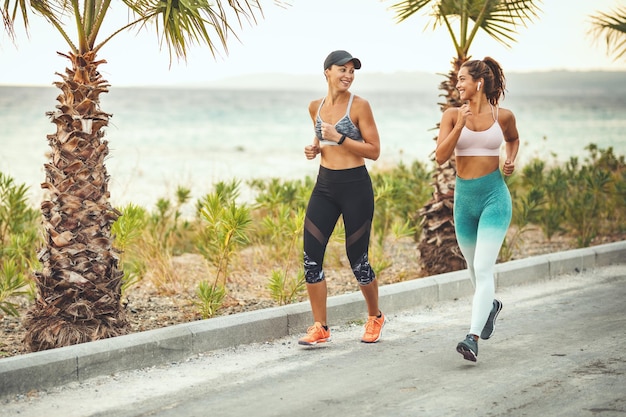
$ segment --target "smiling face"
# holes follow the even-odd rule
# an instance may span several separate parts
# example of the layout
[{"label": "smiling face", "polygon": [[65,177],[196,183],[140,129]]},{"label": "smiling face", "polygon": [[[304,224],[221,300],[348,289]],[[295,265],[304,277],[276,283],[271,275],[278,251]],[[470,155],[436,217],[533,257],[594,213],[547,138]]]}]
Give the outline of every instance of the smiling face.
[{"label": "smiling face", "polygon": [[461,100],[469,100],[477,92],[479,80],[474,80],[466,67],[463,67],[459,70],[456,88],[458,91]]},{"label": "smiling face", "polygon": [[330,86],[339,90],[348,90],[354,80],[355,70],[354,62],[350,61],[343,65],[333,65],[329,68],[325,70],[325,74],[329,85]]}]

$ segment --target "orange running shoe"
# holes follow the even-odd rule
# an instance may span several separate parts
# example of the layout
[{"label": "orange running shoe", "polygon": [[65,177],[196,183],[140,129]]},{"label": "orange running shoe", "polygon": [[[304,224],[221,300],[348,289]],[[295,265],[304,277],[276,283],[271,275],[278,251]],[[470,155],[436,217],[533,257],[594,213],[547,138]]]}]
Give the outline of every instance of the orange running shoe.
[{"label": "orange running shoe", "polygon": [[368,320],[365,326],[365,332],[361,340],[362,342],[367,343],[373,343],[378,342],[382,334],[382,329],[386,322],[385,315],[381,312],[381,317],[373,316],[368,316]]},{"label": "orange running shoe", "polygon": [[300,339],[299,339],[298,343],[301,345],[306,345],[310,346],[325,342],[330,341],[330,329],[324,329],[320,322],[315,322],[315,324],[307,329],[307,335]]}]

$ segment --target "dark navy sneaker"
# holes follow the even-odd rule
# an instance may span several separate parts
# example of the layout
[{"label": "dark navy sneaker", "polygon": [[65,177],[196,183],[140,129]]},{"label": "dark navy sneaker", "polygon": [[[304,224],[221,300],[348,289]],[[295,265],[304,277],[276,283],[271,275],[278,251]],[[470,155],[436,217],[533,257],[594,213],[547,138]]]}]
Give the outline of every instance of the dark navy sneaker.
[{"label": "dark navy sneaker", "polygon": [[477,342],[472,334],[468,334],[464,340],[458,343],[457,348],[457,352],[463,355],[464,359],[474,362],[477,360],[478,348]]},{"label": "dark navy sneaker", "polygon": [[497,317],[503,306],[502,301],[495,299],[493,301],[493,306],[489,316],[485,325],[480,335],[480,338],[486,340],[490,338],[493,334],[495,330],[495,325]]}]

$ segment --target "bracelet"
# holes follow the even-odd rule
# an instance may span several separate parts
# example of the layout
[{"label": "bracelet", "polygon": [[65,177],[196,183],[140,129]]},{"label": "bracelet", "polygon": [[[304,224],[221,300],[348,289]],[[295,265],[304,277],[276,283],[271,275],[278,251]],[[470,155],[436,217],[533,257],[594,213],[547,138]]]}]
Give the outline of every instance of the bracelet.
[{"label": "bracelet", "polygon": [[345,133],[344,135],[342,135],[340,139],[337,143],[339,145],[340,145],[345,141],[346,137]]}]

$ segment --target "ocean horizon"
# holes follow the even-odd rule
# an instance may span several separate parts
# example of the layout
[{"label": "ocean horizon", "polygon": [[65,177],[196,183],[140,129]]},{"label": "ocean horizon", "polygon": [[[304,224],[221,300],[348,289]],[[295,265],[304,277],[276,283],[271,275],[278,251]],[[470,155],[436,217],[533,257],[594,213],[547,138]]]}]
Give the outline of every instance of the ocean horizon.
[{"label": "ocean horizon", "polygon": [[[273,82],[266,81],[265,88],[251,88],[241,81],[225,82],[218,87],[110,87],[109,93],[101,95],[101,110],[113,115],[104,138],[109,141],[110,154],[106,161],[112,204],[119,206],[132,202],[151,209],[159,197],[173,198],[177,186],[190,187],[194,200],[212,191],[214,184],[220,181],[272,178],[299,179],[316,175],[320,160],[307,161],[302,149],[313,140],[313,127],[307,111],[308,103],[326,93],[324,82],[300,85],[300,89],[286,88],[290,83],[272,75]],[[602,148],[613,147],[618,155],[626,152],[626,86],[626,73],[613,72],[607,73],[555,72],[532,74],[512,74],[507,77],[507,93],[500,105],[515,112],[521,143],[517,165],[522,166],[534,158],[556,163],[567,161],[571,157],[587,157],[585,147],[592,143]],[[434,75],[430,78],[414,74],[369,78],[359,73],[351,90],[367,99],[371,104],[381,137],[381,156],[378,161],[367,161],[368,169],[375,170],[418,160],[428,164],[435,145],[436,126],[440,119],[438,83],[444,78]],[[49,148],[46,136],[56,129],[44,113],[55,109],[59,89],[52,87],[0,86],[0,140],[3,146],[0,156],[0,171],[29,186],[31,200],[38,205],[43,195],[40,185],[45,179],[43,168]]]}]

